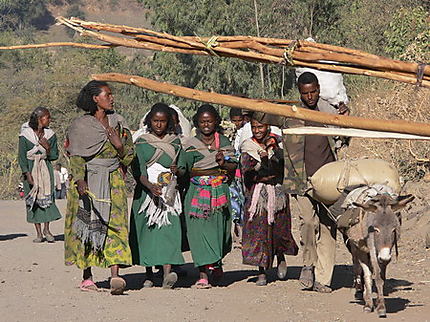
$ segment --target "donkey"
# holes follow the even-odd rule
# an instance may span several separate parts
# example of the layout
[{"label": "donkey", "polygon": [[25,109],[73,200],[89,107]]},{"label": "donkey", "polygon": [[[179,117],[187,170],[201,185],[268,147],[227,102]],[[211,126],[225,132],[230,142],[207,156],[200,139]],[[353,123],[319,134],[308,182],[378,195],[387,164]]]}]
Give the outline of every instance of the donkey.
[{"label": "donkey", "polygon": [[354,266],[355,282],[357,291],[362,291],[362,283],[364,278],[364,291],[363,298],[365,303],[364,312],[372,312],[374,308],[372,297],[372,285],[374,280],[377,288],[376,311],[380,317],[386,317],[386,310],[383,291],[384,284],[386,277],[386,270],[387,266],[391,260],[393,247],[395,247],[397,256],[397,242],[400,236],[401,217],[399,211],[415,198],[411,195],[401,196],[394,199],[387,194],[379,194],[363,204],[357,203],[353,204],[359,208],[355,210],[360,212],[357,223],[344,232],[347,238],[346,242],[352,256]]}]

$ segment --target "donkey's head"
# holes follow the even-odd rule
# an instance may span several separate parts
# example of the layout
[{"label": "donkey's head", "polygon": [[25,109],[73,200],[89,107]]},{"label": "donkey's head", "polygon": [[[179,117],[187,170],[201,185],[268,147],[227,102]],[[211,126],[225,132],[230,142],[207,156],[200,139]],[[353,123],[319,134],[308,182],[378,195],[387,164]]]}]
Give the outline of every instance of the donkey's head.
[{"label": "donkey's head", "polygon": [[384,193],[376,196],[364,204],[355,204],[355,205],[364,209],[368,214],[367,226],[369,234],[374,234],[374,242],[378,261],[388,263],[391,259],[391,251],[393,246],[396,245],[396,252],[397,250],[397,241],[400,236],[400,229],[401,219],[399,211],[415,198],[412,195],[400,196],[396,198],[392,198]]}]

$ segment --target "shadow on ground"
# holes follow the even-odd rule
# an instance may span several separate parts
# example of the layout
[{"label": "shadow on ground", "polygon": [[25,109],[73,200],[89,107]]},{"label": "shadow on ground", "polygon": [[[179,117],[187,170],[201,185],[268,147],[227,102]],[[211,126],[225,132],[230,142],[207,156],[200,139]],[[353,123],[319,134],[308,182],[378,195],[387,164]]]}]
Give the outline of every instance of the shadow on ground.
[{"label": "shadow on ground", "polygon": [[28,234],[22,233],[16,233],[12,234],[0,235],[0,241],[6,241],[28,236]]}]

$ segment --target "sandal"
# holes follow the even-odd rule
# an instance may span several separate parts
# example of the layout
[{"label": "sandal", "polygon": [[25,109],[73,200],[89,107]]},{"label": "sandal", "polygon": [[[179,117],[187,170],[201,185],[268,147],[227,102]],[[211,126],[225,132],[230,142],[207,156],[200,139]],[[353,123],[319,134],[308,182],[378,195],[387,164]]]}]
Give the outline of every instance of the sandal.
[{"label": "sandal", "polygon": [[114,295],[122,295],[125,289],[126,283],[124,279],[120,277],[113,277],[110,282],[111,290],[111,294]]},{"label": "sandal", "polygon": [[88,280],[84,280],[81,282],[79,287],[81,291],[99,291],[99,290],[95,283],[91,280],[87,279]]},{"label": "sandal", "polygon": [[43,237],[38,237],[32,240],[34,241],[31,242],[36,243],[42,243],[44,241]]},{"label": "sandal", "polygon": [[286,261],[281,261],[278,266],[277,269],[277,275],[280,280],[282,280],[286,279],[287,273],[287,266]]},{"label": "sandal", "polygon": [[262,275],[259,275],[257,280],[256,282],[256,286],[266,286],[267,284],[267,278],[265,274],[260,274]]},{"label": "sandal", "polygon": [[199,279],[195,284],[195,288],[198,289],[208,289],[212,288],[212,287],[211,283],[210,285],[207,279]]},{"label": "sandal", "polygon": [[150,279],[146,279],[143,284],[143,288],[152,288],[154,286],[154,282]]},{"label": "sandal", "polygon": [[300,282],[304,289],[311,289],[314,285],[314,278],[313,267],[311,266],[304,266],[301,271],[299,279]]},{"label": "sandal", "polygon": [[321,293],[331,293],[333,289],[328,286],[322,284],[318,282],[315,282],[313,287],[312,290]]},{"label": "sandal", "polygon": [[55,242],[55,238],[54,237],[50,232],[46,233],[44,231],[44,235],[48,243],[53,243]]},{"label": "sandal", "polygon": [[176,283],[178,279],[178,275],[174,272],[171,272],[164,277],[162,285],[163,289],[172,289],[175,284]]}]

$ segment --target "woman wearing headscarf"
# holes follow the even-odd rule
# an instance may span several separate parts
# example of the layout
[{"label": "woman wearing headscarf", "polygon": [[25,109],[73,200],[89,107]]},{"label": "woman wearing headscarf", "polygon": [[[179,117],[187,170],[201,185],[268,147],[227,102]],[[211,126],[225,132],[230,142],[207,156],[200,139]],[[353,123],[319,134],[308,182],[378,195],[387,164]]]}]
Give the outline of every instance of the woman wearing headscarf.
[{"label": "woman wearing headscarf", "polygon": [[234,173],[237,163],[234,157],[234,151],[228,139],[220,133],[220,116],[212,105],[202,105],[198,110],[193,119],[197,132],[196,136],[189,138],[184,144],[185,151],[183,161],[177,164],[182,171],[187,171],[190,177],[190,182],[184,203],[184,213],[186,221],[188,241],[195,266],[199,267],[200,277],[196,284],[196,288],[210,288],[208,273],[212,272],[212,283],[218,283],[223,274],[222,267],[222,259],[231,249],[231,213],[229,189],[228,182]]},{"label": "woman wearing headscarf", "polygon": [[129,129],[123,117],[113,110],[113,96],[107,82],[91,81],[81,91],[77,100],[77,106],[87,113],[73,120],[67,132],[67,150],[70,157],[70,171],[72,178],[67,198],[67,210],[65,224],[65,265],[74,265],[83,270],[83,279],[80,285],[81,290],[98,290],[93,281],[91,267],[96,266],[111,269],[111,294],[115,295],[122,294],[125,288],[125,280],[118,275],[120,266],[126,266],[131,265],[131,253],[128,242],[128,235],[127,198],[122,167],[129,165],[134,158],[134,149]]},{"label": "woman wearing headscarf", "polygon": [[146,266],[146,279],[143,287],[152,287],[154,283],[154,277],[152,271],[152,266],[162,266],[164,275],[162,287],[166,289],[172,288],[178,279],[177,274],[172,271],[172,265],[183,265],[184,261],[181,250],[182,234],[180,217],[182,212],[182,204],[177,185],[177,162],[182,156],[182,149],[181,142],[175,131],[175,126],[169,106],[162,103],[156,103],[145,117],[145,122],[148,132],[141,135],[135,142],[136,156],[132,164],[133,174],[137,183],[135,189],[131,214],[130,233],[130,243],[134,264]]},{"label": "woman wearing headscarf", "polygon": [[[29,122],[23,123],[19,136],[19,147],[18,158],[20,167],[23,174],[23,185],[25,196],[27,215],[27,221],[35,225],[37,236],[33,241],[35,243],[42,243],[45,237],[48,242],[54,242],[54,237],[50,231],[49,226],[50,222],[61,218],[61,214],[55,204],[55,184],[53,168],[51,162],[58,159],[58,155],[57,138],[54,132],[49,127],[51,120],[51,116],[49,110],[44,107],[37,107],[30,116]],[[43,231],[41,226],[42,222],[44,224]]]},{"label": "woman wearing headscarf", "polygon": [[243,264],[259,266],[259,274],[256,284],[261,287],[267,284],[266,270],[272,267],[274,257],[277,256],[278,270],[278,277],[283,280],[286,276],[287,270],[285,255],[297,255],[298,249],[291,233],[291,216],[288,196],[282,189],[282,184],[284,168],[283,150],[280,146],[281,137],[270,132],[270,126],[251,119],[252,137],[244,141],[241,147],[241,169],[243,174],[245,186],[245,211],[243,227],[242,246]]}]

